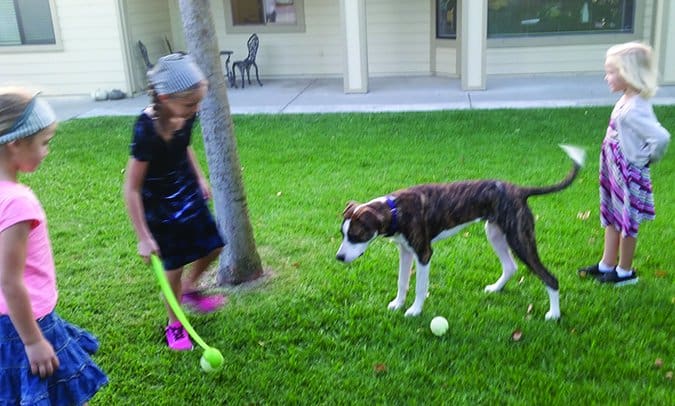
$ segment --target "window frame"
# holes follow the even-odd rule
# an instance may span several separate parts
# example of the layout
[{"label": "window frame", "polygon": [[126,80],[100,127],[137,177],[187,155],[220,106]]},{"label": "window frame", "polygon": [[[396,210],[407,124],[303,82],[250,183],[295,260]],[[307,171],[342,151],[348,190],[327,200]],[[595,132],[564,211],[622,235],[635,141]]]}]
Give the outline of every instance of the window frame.
[{"label": "window frame", "polygon": [[296,8],[296,24],[280,24],[276,25],[258,24],[234,25],[232,11],[232,5],[231,0],[223,0],[225,20],[226,33],[237,34],[250,34],[251,32],[262,33],[303,33],[306,31],[305,22],[305,0],[293,0]]},{"label": "window frame", "polygon": [[52,27],[54,34],[54,44],[25,44],[0,46],[0,53],[22,53],[24,52],[29,53],[49,51],[62,51],[63,49],[62,37],[60,29],[58,16],[56,6],[56,0],[47,0],[49,4]]}]

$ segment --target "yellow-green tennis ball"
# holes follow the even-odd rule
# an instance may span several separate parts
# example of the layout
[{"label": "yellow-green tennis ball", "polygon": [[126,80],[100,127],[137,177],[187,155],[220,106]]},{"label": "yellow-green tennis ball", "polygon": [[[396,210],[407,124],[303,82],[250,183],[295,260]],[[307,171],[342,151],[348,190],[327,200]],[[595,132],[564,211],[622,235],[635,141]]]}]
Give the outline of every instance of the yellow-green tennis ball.
[{"label": "yellow-green tennis ball", "polygon": [[430,328],[433,334],[437,336],[441,336],[445,334],[449,327],[448,321],[444,317],[440,316],[437,316],[432,319],[430,324]]},{"label": "yellow-green tennis ball", "polygon": [[[208,363],[210,367],[214,369],[219,369],[223,365],[224,359],[222,355],[218,349],[212,347],[208,347],[203,353],[202,358],[204,360]],[[201,364],[201,359],[200,362]]]},{"label": "yellow-green tennis ball", "polygon": [[200,365],[203,371],[208,373],[213,372],[217,369],[215,368],[213,368],[203,355],[202,356],[200,359]]}]

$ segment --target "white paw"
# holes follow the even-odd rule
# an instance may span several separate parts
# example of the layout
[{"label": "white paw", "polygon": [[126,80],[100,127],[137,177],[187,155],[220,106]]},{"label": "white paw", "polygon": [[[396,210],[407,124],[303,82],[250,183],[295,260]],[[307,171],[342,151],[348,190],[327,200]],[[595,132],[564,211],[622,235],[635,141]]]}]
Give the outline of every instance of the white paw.
[{"label": "white paw", "polygon": [[560,317],[561,316],[559,311],[556,311],[550,310],[546,313],[545,318],[545,320],[558,320]]},{"label": "white paw", "polygon": [[493,293],[497,292],[501,290],[501,288],[496,282],[495,284],[487,285],[484,289],[485,292],[489,293]]},{"label": "white paw", "polygon": [[417,316],[421,314],[422,308],[417,306],[413,305],[405,312],[405,317],[413,317]]},{"label": "white paw", "polygon": [[394,311],[394,310],[398,310],[402,308],[404,303],[403,301],[397,299],[393,299],[388,305],[388,309]]}]

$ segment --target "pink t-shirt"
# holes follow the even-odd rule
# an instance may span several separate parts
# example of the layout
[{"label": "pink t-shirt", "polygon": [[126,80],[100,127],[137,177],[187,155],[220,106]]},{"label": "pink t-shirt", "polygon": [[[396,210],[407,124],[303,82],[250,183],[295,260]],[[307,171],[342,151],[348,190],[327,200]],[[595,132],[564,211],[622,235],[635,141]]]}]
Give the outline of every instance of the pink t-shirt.
[{"label": "pink t-shirt", "polygon": [[[45,213],[36,196],[28,187],[14,182],[0,181],[0,233],[19,222],[28,221],[32,224],[27,243],[26,262],[24,272],[24,279],[31,303],[35,319],[45,316],[54,310],[57,300],[57,293],[55,271],[52,251],[47,229],[47,222]],[[8,308],[4,296],[0,290],[0,315],[8,313]]]}]

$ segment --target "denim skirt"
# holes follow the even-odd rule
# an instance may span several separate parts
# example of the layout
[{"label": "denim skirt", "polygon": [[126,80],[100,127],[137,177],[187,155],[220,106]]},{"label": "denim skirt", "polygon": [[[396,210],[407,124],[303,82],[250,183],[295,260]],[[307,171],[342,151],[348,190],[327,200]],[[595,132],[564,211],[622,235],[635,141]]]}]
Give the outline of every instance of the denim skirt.
[{"label": "denim skirt", "polygon": [[96,338],[88,332],[61,319],[56,313],[52,312],[37,321],[44,336],[51,344],[59,360],[60,367],[50,376],[44,379],[32,374],[24,346],[8,315],[0,316],[0,405],[78,405],[88,402],[101,387],[108,383],[108,378],[89,356],[98,350],[99,344]]}]

